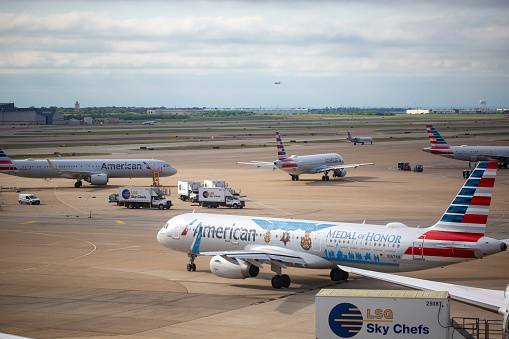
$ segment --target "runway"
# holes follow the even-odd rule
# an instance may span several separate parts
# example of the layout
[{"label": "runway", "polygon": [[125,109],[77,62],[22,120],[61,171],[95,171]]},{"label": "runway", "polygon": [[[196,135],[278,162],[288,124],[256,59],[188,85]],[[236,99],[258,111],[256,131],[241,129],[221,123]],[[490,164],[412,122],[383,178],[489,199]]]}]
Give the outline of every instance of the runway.
[{"label": "runway", "polygon": [[[349,170],[345,178],[322,182],[319,175],[303,176],[297,183],[281,171],[237,165],[237,161],[272,161],[276,156],[275,147],[221,149],[148,151],[142,155],[167,161],[179,171],[177,175],[160,179],[163,185],[172,189],[173,207],[169,210],[131,210],[108,203],[108,195],[124,185],[150,185],[150,179],[111,179],[107,187],[94,187],[85,183],[81,189],[74,189],[72,179],[29,179],[0,175],[0,184],[4,187],[0,199],[0,308],[0,332],[35,338],[194,338],[198,337],[215,338],[310,338],[314,337],[314,295],[322,288],[377,289],[405,289],[398,286],[357,276],[346,282],[332,283],[328,270],[287,269],[293,283],[289,289],[274,290],[269,283],[273,273],[266,267],[256,279],[232,280],[216,277],[209,270],[209,257],[198,257],[196,272],[186,272],[186,254],[169,251],[156,242],[156,233],[170,217],[192,211],[334,221],[368,222],[378,224],[399,221],[413,227],[429,227],[439,219],[463,183],[462,170],[468,168],[468,163],[433,156],[420,150],[430,144],[426,140],[376,142],[372,145],[356,146],[345,141],[299,144],[284,143],[289,154],[338,153],[349,163],[373,162],[377,165]],[[403,274],[409,276],[485,288],[503,289],[509,282],[508,253],[504,252],[484,259],[425,271]],[[218,209],[210,210],[177,199],[177,180],[203,181],[204,179],[223,180],[246,196],[246,208],[241,210]],[[509,239],[509,170],[498,170],[486,234],[497,239]],[[451,316],[499,319],[498,315],[453,301]],[[41,199],[41,205],[18,205],[15,189],[34,194]],[[399,160],[424,165],[424,173],[402,172],[396,169]],[[140,155],[135,144],[114,145],[123,158]],[[355,129],[357,135],[370,135],[375,128]],[[261,143],[266,137],[252,136],[251,143]],[[77,146],[69,151],[78,152],[91,147]],[[103,151],[111,146],[92,147]],[[304,128],[297,133],[310,133]],[[285,138],[292,139],[290,130]],[[314,128],[318,132],[328,129]]]}]

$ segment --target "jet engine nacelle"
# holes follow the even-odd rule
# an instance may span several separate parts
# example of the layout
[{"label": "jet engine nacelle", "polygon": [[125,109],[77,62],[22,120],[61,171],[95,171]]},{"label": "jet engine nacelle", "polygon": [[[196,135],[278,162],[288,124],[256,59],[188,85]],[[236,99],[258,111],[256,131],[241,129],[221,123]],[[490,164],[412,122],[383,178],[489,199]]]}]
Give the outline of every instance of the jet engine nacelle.
[{"label": "jet engine nacelle", "polygon": [[233,279],[243,279],[251,277],[256,277],[259,273],[259,267],[255,266],[250,263],[245,261],[232,259],[232,262],[220,256],[214,256],[210,262],[210,270],[214,275],[226,278]]},{"label": "jet engine nacelle", "polygon": [[107,174],[102,173],[100,174],[95,174],[91,175],[89,180],[87,180],[90,184],[95,185],[106,185],[107,181],[108,183],[108,178]]},{"label": "jet engine nacelle", "polygon": [[344,177],[346,174],[346,169],[338,169],[334,171],[334,176],[337,177]]}]

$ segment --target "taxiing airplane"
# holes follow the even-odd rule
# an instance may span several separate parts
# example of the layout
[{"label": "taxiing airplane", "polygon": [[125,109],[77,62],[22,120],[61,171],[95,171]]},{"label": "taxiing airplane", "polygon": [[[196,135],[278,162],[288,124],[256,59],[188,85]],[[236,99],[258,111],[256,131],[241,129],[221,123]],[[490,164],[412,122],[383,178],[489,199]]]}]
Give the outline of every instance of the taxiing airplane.
[{"label": "taxiing airplane", "polygon": [[159,123],[156,121],[146,121],[141,125],[155,125]]},{"label": "taxiing airplane", "polygon": [[331,269],[330,277],[333,281],[346,280],[349,274],[337,265],[383,272],[401,272],[427,269],[477,259],[506,250],[508,240],[502,241],[484,236],[497,167],[497,162],[480,162],[439,221],[429,228],[413,228],[398,222],[391,222],[386,225],[362,224],[244,216],[189,213],[176,216],[170,219],[157,234],[157,241],[170,249],[187,253],[191,259],[186,269],[193,272],[196,268],[194,261],[197,255],[211,255],[210,268],[213,274],[227,278],[241,278],[256,277],[265,263],[277,274],[272,278],[272,287],[277,288],[290,286],[291,281],[289,276],[280,272],[288,266],[317,269]]},{"label": "taxiing airplane", "polygon": [[177,170],[164,161],[153,159],[124,159],[114,160],[110,159],[92,160],[65,160],[61,157],[57,160],[36,160],[32,159],[18,160],[11,160],[0,148],[0,173],[24,177],[35,178],[64,178],[76,180],[75,187],[77,188],[82,186],[82,179],[93,185],[106,185],[110,178],[134,178],[145,177],[150,178],[154,176],[154,172],[158,172],[160,176],[170,176],[176,174]]},{"label": "taxiing airplane", "polygon": [[236,162],[239,164],[253,165],[259,167],[268,167],[273,169],[273,170],[277,168],[286,172],[291,175],[292,180],[299,180],[299,175],[304,174],[312,174],[323,173],[322,177],[322,181],[329,181],[328,173],[332,171],[333,177],[344,177],[346,174],[346,168],[356,168],[360,166],[370,165],[374,165],[374,163],[357,164],[345,165],[341,156],[335,153],[321,154],[301,156],[292,155],[291,158],[287,156],[280,134],[276,131],[276,136],[278,156],[278,160],[271,162],[251,161],[253,162]]},{"label": "taxiing airplane", "polygon": [[371,271],[362,269],[341,266],[339,267],[347,272],[381,280],[412,288],[421,290],[444,291],[448,291],[452,298],[463,302],[469,304],[503,315],[503,330],[505,335],[509,335],[509,324],[508,320],[509,310],[509,285],[507,285],[504,291],[500,290],[486,289],[446,283],[438,282],[427,280]]},{"label": "taxiing airplane", "polygon": [[509,146],[469,146],[465,145],[459,146],[450,146],[432,125],[426,125],[431,145],[431,147],[422,149],[424,151],[433,154],[442,156],[458,160],[462,160],[471,162],[486,161],[499,161],[499,168],[507,168],[509,161]]},{"label": "taxiing airplane", "polygon": [[352,142],[356,145],[356,143],[361,143],[363,146],[365,142],[370,142],[372,145],[374,141],[372,137],[352,137],[349,131],[347,131],[348,136],[347,139]]}]

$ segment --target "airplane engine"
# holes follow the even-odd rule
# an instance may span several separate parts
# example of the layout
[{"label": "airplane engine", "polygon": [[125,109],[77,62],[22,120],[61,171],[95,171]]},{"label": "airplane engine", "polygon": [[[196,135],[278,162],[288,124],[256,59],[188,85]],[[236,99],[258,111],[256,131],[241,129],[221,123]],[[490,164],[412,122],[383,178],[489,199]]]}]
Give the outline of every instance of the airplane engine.
[{"label": "airplane engine", "polygon": [[107,181],[108,183],[108,178],[107,174],[100,173],[102,174],[95,174],[91,175],[89,180],[86,181],[88,181],[93,185],[106,185]]},{"label": "airplane engine", "polygon": [[334,177],[344,177],[346,174],[346,169],[338,169],[334,171]]},{"label": "airplane engine", "polygon": [[232,279],[243,279],[251,277],[256,277],[259,273],[259,267],[255,266],[248,262],[240,260],[238,262],[232,259],[233,263],[227,260],[220,256],[214,256],[210,262],[210,269],[213,274],[222,277]]}]

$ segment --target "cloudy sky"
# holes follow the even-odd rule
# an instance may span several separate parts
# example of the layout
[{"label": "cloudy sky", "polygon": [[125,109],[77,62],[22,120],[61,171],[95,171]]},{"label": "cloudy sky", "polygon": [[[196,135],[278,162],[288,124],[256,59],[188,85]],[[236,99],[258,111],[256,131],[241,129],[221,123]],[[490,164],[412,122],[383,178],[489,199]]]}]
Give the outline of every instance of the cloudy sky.
[{"label": "cloudy sky", "polygon": [[40,106],[72,107],[77,99],[82,106],[116,106],[313,108],[349,106],[366,107],[478,107],[482,98],[492,108],[509,107],[509,1],[505,0],[328,0],[254,0],[220,1],[205,0],[159,1],[88,1],[0,0],[0,102],[14,102],[17,107]]}]

